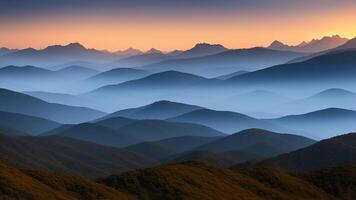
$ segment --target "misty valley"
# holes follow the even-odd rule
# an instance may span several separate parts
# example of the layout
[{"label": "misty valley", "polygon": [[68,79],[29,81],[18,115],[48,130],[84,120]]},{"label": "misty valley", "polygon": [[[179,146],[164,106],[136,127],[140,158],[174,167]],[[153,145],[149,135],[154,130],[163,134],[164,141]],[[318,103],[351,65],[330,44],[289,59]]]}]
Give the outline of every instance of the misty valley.
[{"label": "misty valley", "polygon": [[268,200],[306,199],[353,200],[356,195],[356,38],[348,39],[335,35],[313,40],[297,46],[289,46],[277,41],[266,47],[231,49],[219,44],[199,43],[187,50],[161,51],[153,48],[146,52],[131,48],[115,52],[87,48],[83,44],[54,45],[41,49],[28,48],[22,49],[0,48],[0,199],[158,199],[225,199]]}]

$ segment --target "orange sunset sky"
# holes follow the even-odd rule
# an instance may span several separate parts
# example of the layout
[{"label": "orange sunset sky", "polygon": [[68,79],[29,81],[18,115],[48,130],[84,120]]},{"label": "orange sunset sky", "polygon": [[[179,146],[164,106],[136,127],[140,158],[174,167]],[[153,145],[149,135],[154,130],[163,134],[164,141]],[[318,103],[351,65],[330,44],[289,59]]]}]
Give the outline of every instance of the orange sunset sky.
[{"label": "orange sunset sky", "polygon": [[167,51],[175,49],[186,49],[199,42],[219,43],[231,48],[237,48],[257,46],[265,46],[277,39],[288,44],[295,44],[324,36],[337,34],[349,38],[356,37],[356,1],[302,0],[297,2],[274,0],[264,2],[255,0],[249,1],[223,1],[207,0],[206,5],[201,1],[192,0],[197,3],[163,3],[159,0],[152,1],[152,5],[142,0],[135,0],[134,3],[118,4],[114,1],[104,1],[89,5],[80,0],[78,4],[72,4],[65,0],[59,5],[46,4],[39,0],[30,4],[16,5],[12,3],[0,3],[0,46],[15,48],[24,48],[28,47],[43,48],[52,44],[66,44],[72,42],[79,42],[90,48],[105,49],[113,51],[130,47],[146,50],[152,47]]}]

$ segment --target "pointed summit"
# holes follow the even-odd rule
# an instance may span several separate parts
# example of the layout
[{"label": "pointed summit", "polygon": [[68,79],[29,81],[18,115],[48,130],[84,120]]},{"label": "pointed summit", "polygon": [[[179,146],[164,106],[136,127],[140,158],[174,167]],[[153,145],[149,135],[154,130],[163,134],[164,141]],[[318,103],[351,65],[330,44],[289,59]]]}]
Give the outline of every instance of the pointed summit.
[{"label": "pointed summit", "polygon": [[288,47],[288,46],[281,42],[277,40],[275,40],[266,48],[270,48],[272,49],[279,48],[277,49],[282,48]]},{"label": "pointed summit", "polygon": [[159,50],[154,48],[152,48],[145,53],[147,54],[162,54],[162,51]]}]

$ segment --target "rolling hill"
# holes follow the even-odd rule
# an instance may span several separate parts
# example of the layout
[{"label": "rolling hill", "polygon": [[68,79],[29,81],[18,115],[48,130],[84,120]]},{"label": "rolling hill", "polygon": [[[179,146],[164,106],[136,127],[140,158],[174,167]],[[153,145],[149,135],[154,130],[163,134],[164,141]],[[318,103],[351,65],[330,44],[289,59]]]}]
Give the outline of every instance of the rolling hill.
[{"label": "rolling hill", "polygon": [[87,141],[94,143],[105,145],[117,147],[123,147],[144,141],[134,135],[128,132],[124,132],[120,130],[114,130],[97,124],[91,123],[83,123],[71,126],[64,125],[64,128],[58,128],[54,130],[49,133],[46,133],[46,135],[50,135],[48,134],[59,136],[72,138],[80,140]]},{"label": "rolling hill", "polygon": [[[60,126],[61,124],[58,123],[53,121],[42,118],[26,115],[16,113],[4,112],[0,111],[0,126],[6,127],[9,129],[17,130],[23,133],[25,133],[31,135],[37,135],[42,134],[42,133]],[[7,133],[5,132],[1,132],[5,134]]]},{"label": "rolling hill", "polygon": [[0,100],[3,104],[0,104],[0,110],[6,112],[10,112],[28,115],[35,116],[51,120],[62,123],[78,123],[96,119],[105,115],[105,113],[100,111],[83,107],[66,106],[66,105],[51,103],[46,102],[28,95],[4,89],[0,89]]},{"label": "rolling hill", "polygon": [[164,101],[158,101],[144,106],[122,110],[115,112],[104,117],[104,119],[121,116],[119,117],[124,117],[136,119],[165,119],[177,116],[186,113],[190,112],[195,110],[202,109],[202,107],[170,101]]},{"label": "rolling hill", "polygon": [[[289,134],[281,134],[259,129],[249,129],[225,137],[215,141],[208,143],[196,148],[196,149],[209,151],[216,152],[224,152],[229,151],[250,149],[257,144],[259,145],[264,144],[268,147],[271,147],[279,151],[280,155],[282,153],[288,152],[311,145],[316,141],[305,137]],[[262,148],[259,152],[261,154],[265,153],[261,150],[266,150],[266,148]],[[258,153],[257,151],[253,153]]]},{"label": "rolling hill", "polygon": [[294,130],[298,130],[306,134],[314,137],[323,139],[343,133],[356,131],[356,127],[355,123],[356,117],[356,111],[342,109],[336,108],[329,108],[320,110],[304,114],[287,116],[280,118],[268,120],[275,124],[289,128]]},{"label": "rolling hill", "polygon": [[174,137],[185,136],[202,136],[209,137],[220,136],[224,136],[225,134],[208,127],[196,124],[188,123],[175,122],[171,122],[160,120],[139,120],[126,125],[118,129],[120,131],[128,134],[136,138],[140,139],[144,141],[151,141],[165,139]]},{"label": "rolling hill", "polygon": [[301,149],[285,154],[263,161],[258,164],[273,166],[288,170],[295,171],[303,171],[314,170],[322,168],[335,166],[356,164],[356,133],[350,133],[323,140],[312,145],[308,147]]},{"label": "rolling hill", "polygon": [[309,112],[317,110],[320,110],[328,108],[335,108],[352,109],[356,108],[356,93],[346,90],[338,88],[332,88],[317,93],[313,95],[306,98],[301,99],[278,105],[271,109],[278,110],[279,113],[287,115],[292,113],[295,114],[300,114]]},{"label": "rolling hill", "polygon": [[173,155],[192,150],[193,149],[206,143],[216,140],[221,137],[211,137],[191,136],[183,136],[179,137],[170,138],[156,141],[149,142],[145,142],[129,146],[124,149],[146,157],[153,158],[159,160],[166,158]]},{"label": "rolling hill", "polygon": [[331,53],[315,57],[309,60],[302,62],[278,65],[264,69],[233,77],[225,81],[228,83],[238,85],[241,87],[245,86],[250,88],[254,88],[278,90],[293,91],[294,94],[299,93],[302,87],[304,92],[312,91],[311,92],[334,88],[340,88],[353,90],[353,87],[355,80],[353,76],[356,72],[356,50],[350,50],[335,53]]},{"label": "rolling hill", "polygon": [[258,128],[265,129],[273,131],[282,131],[287,129],[277,126],[271,123],[261,120],[253,118],[243,114],[227,111],[218,111],[206,109],[200,109],[168,119],[171,121],[191,123],[199,124],[210,127],[219,131],[226,133],[234,133],[245,129],[254,128]]},{"label": "rolling hill", "polygon": [[136,154],[128,151],[74,139],[63,137],[54,136],[40,137],[12,137],[0,135],[0,162],[9,166],[26,169],[33,169],[52,172],[76,174],[81,176],[94,177],[106,176],[115,173],[148,166],[156,163],[156,161]]}]

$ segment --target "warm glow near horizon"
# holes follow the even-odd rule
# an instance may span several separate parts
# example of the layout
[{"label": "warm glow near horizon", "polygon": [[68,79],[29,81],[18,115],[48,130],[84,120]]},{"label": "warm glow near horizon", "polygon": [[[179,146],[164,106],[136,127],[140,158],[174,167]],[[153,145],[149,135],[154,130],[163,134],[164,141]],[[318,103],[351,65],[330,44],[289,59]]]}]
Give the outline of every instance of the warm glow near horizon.
[{"label": "warm glow near horizon", "polygon": [[131,47],[143,50],[155,48],[167,51],[178,49],[187,49],[200,42],[218,43],[230,48],[244,48],[256,46],[266,46],[274,40],[279,40],[287,44],[293,45],[316,38],[338,34],[343,37],[352,38],[356,36],[356,27],[355,23],[356,17],[355,7],[346,6],[338,9],[318,9],[294,12],[272,12],[275,10],[254,10],[251,14],[249,10],[233,9],[213,12],[205,11],[181,13],[177,11],[171,13],[167,12],[150,13],[144,12],[131,13],[127,12],[119,13],[111,11],[105,12],[85,12],[58,14],[45,14],[31,17],[25,16],[15,18],[0,16],[0,46],[15,48],[23,48],[32,47],[40,49],[49,45],[58,44],[64,45],[73,42],[78,42],[89,48],[104,49],[114,51]]}]

